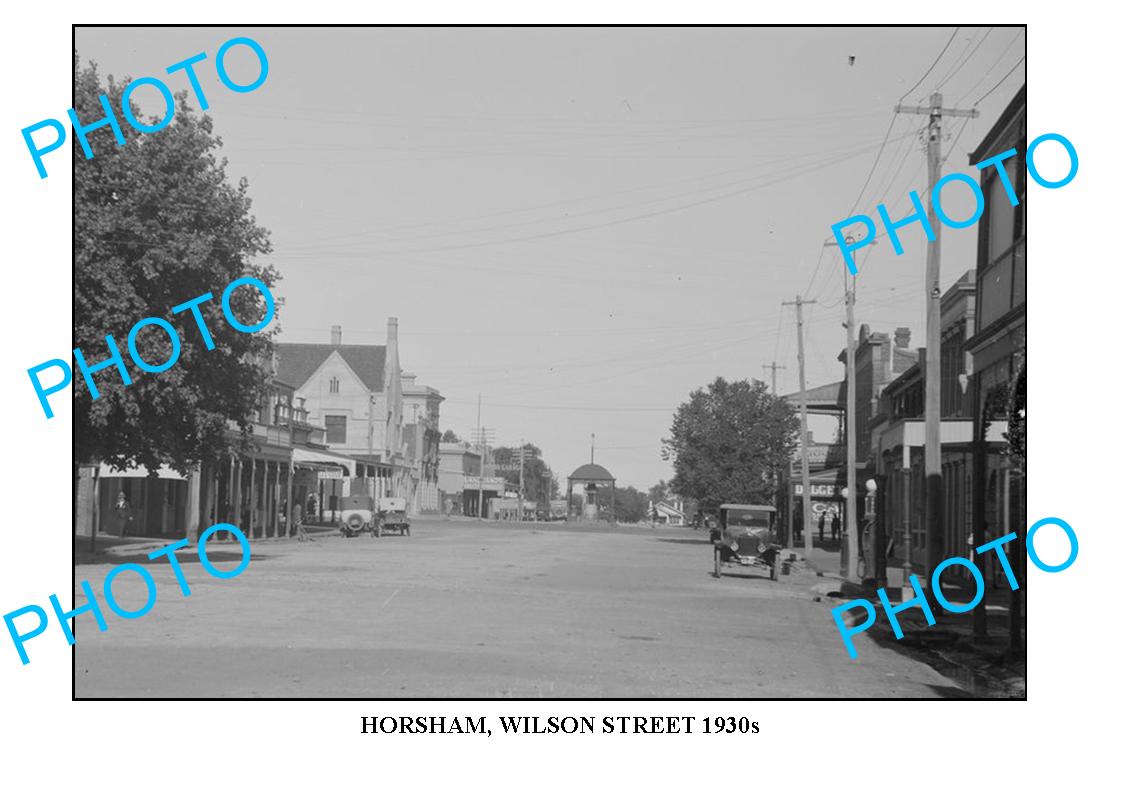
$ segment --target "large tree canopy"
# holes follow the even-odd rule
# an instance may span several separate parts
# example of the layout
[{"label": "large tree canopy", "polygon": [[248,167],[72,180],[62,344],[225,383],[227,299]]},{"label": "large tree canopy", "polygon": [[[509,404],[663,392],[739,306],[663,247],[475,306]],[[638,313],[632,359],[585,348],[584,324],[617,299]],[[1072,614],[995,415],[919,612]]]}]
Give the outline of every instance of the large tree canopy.
[{"label": "large tree canopy", "polygon": [[[237,422],[247,440],[250,414],[261,404],[268,382],[275,321],[259,333],[242,333],[230,327],[221,309],[222,290],[237,278],[250,275],[272,287],[278,276],[271,267],[256,264],[256,258],[271,252],[268,234],[251,215],[246,180],[231,186],[215,150],[222,144],[213,133],[210,118],[190,111],[185,94],[178,97],[173,122],[158,132],[141,134],[128,125],[120,108],[123,85],[110,78],[103,87],[94,64],[80,70],[76,57],[74,107],[79,119],[88,124],[106,116],[98,95],[106,93],[127,142],[119,147],[108,125],[87,134],[94,157],[88,161],[77,141],[74,146],[74,343],[91,366],[110,357],[105,336],[114,336],[134,383],[126,387],[113,366],[94,375],[100,397],[95,402],[77,368],[74,377],[75,462],[100,460],[117,466],[168,464],[184,473],[193,463],[216,458],[228,450],[228,419]],[[162,373],[145,373],[131,363],[125,341],[134,324],[149,316],[163,318],[174,326],[182,343],[178,363]],[[137,348],[144,361],[163,364],[172,352],[167,333],[151,325],[138,334]],[[233,293],[232,312],[244,325],[264,318],[264,303],[258,291],[244,286]],[[216,348],[206,349],[191,311],[172,315],[171,308],[209,292],[215,297],[200,307]],[[133,115],[145,120],[137,107]]]},{"label": "large tree canopy", "polygon": [[704,508],[711,509],[725,502],[775,504],[775,474],[788,465],[798,437],[798,425],[795,412],[788,402],[768,392],[763,382],[757,380],[728,382],[720,377],[706,388],[691,393],[689,400],[676,410],[669,437],[663,440],[663,457],[673,461],[675,474],[669,486],[676,494],[696,500]]}]

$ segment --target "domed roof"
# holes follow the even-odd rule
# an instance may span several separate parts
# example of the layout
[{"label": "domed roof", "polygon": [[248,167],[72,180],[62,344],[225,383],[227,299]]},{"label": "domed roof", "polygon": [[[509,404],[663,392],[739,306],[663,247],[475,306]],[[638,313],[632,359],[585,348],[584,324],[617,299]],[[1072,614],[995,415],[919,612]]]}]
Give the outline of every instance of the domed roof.
[{"label": "domed roof", "polygon": [[568,478],[575,480],[594,481],[611,481],[615,480],[611,473],[601,466],[594,463],[588,463],[577,468]]}]

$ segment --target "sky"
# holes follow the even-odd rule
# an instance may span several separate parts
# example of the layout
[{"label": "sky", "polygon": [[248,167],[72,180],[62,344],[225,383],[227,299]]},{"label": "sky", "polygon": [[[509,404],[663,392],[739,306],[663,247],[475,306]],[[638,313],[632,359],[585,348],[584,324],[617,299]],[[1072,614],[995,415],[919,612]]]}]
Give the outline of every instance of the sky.
[{"label": "sky", "polygon": [[[927,117],[892,113],[896,104],[922,105],[937,87],[947,107],[978,108],[979,119],[945,119],[944,173],[972,170],[966,159],[1025,80],[1025,36],[1022,28],[78,28],[77,55],[117,78],[163,76],[174,91],[188,88],[184,76],[165,76],[166,67],[202,51],[209,59],[197,67],[231,180],[247,178],[257,221],[272,232],[282,341],[327,343],[332,325],[342,325],[344,343],[384,344],[387,317],[398,317],[402,367],[442,393],[441,426],[468,438],[476,427],[477,401],[498,445],[532,441],[562,478],[590,458],[590,435],[596,433],[596,459],[624,485],[645,489],[674,473],[659,453],[677,406],[715,378],[772,380],[763,366],[776,362],[779,393],[798,390],[794,309],[780,304],[801,295],[817,302],[805,308],[807,386],[843,379],[843,272],[837,247],[824,247],[833,223],[885,203],[895,218],[906,216],[908,191],[924,192],[927,165],[919,132]],[[905,253],[897,257],[885,236],[858,256],[856,319],[876,332],[911,327],[914,347],[922,339],[925,236],[915,223],[900,233]],[[270,60],[266,83],[248,94],[225,90],[213,67],[221,43],[239,35],[258,41]],[[945,288],[974,265],[977,228],[943,228],[941,274]],[[226,62],[235,81],[256,77],[255,59],[247,48],[234,48]],[[955,182],[942,199],[953,219],[970,216],[969,189]],[[147,87],[133,95],[144,110],[159,110],[156,91]]]}]

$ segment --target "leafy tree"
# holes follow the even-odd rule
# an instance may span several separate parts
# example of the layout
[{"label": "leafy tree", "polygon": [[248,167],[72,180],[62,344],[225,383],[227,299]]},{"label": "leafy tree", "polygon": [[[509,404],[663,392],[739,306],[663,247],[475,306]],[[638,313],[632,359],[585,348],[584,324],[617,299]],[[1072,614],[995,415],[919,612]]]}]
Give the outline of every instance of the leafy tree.
[{"label": "leafy tree", "polygon": [[[74,111],[87,123],[106,116],[97,96],[107,94],[127,143],[119,147],[109,126],[91,132],[88,139],[95,156],[88,161],[77,141],[74,146],[74,343],[91,365],[109,358],[106,334],[117,342],[134,383],[126,386],[113,366],[94,376],[100,397],[95,401],[76,368],[74,384],[75,462],[101,461],[120,467],[143,465],[153,471],[163,463],[185,474],[195,463],[211,461],[249,444],[250,416],[263,403],[271,371],[272,338],[278,330],[275,322],[257,334],[238,332],[223,318],[221,292],[238,277],[252,276],[273,287],[278,272],[255,261],[271,251],[268,234],[252,217],[246,180],[230,185],[210,118],[188,109],[185,92],[177,96],[173,121],[159,132],[140,134],[127,123],[121,110],[122,85],[111,77],[103,87],[95,65],[80,69],[75,55]],[[129,330],[148,316],[166,319],[176,330],[182,344],[178,362],[162,373],[143,373],[131,363],[125,344]],[[151,364],[165,363],[172,351],[167,333],[151,325],[137,336],[140,357]],[[232,293],[231,312],[245,325],[264,318],[265,304],[258,291],[245,286]],[[171,313],[171,308],[209,292],[215,297],[199,307],[215,346],[208,351],[191,312]],[[233,421],[242,434],[231,444],[228,421]],[[134,116],[152,126],[160,120],[146,118],[133,106]]]},{"label": "leafy tree", "polygon": [[[541,508],[548,508],[545,504],[557,494],[557,482],[552,472],[542,458],[540,448],[531,444],[525,444],[526,451],[523,470],[524,499],[539,503]],[[492,460],[497,470],[497,474],[506,478],[508,482],[517,486],[519,477],[518,458],[518,448],[499,447],[492,450]]]},{"label": "leafy tree", "polygon": [[446,443],[457,443],[462,442],[460,438],[452,429],[446,429],[441,438],[441,442]]},{"label": "leafy tree", "polygon": [[[631,486],[621,488],[617,487],[615,494],[615,517],[618,522],[635,523],[650,519],[648,513],[648,497],[646,493],[642,492]],[[610,488],[601,488],[597,494],[597,504],[606,512],[612,501],[612,496]]]},{"label": "leafy tree", "polygon": [[663,459],[673,461],[675,474],[669,486],[675,493],[698,501],[702,508],[711,509],[723,502],[774,503],[776,498],[773,473],[788,465],[798,437],[798,425],[794,410],[788,402],[771,394],[760,380],[729,382],[720,377],[707,387],[690,393],[689,401],[679,407],[674,417],[669,437],[663,440]]},{"label": "leafy tree", "polygon": [[671,493],[670,485],[666,481],[661,479],[657,484],[651,487],[648,491],[648,496],[651,502],[658,503],[666,499]]}]

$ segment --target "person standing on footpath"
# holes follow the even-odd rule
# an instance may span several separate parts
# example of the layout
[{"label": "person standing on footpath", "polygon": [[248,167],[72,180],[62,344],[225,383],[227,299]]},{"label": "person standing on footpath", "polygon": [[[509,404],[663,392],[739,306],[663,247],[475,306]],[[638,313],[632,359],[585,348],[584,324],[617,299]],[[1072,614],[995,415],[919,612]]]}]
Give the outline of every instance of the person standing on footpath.
[{"label": "person standing on footpath", "polygon": [[832,517],[831,524],[831,529],[832,541],[837,541],[839,535],[841,524],[839,513],[835,512]]},{"label": "person standing on footpath", "polygon": [[819,540],[821,544],[824,540],[824,534],[826,519],[826,512],[824,511],[819,514],[818,524],[818,528]]},{"label": "person standing on footpath", "polygon": [[299,542],[304,542],[310,540],[305,529],[303,520],[304,516],[303,506],[298,500],[293,507],[293,516],[292,520],[296,530],[297,538]]},{"label": "person standing on footpath", "polygon": [[114,509],[117,519],[119,535],[123,537],[128,535],[129,527],[132,519],[130,506],[124,491],[119,493],[115,502]]}]

